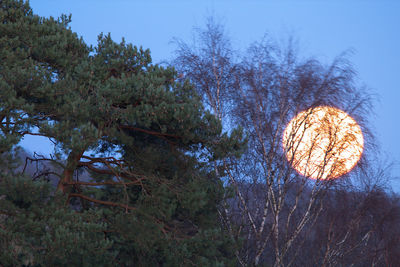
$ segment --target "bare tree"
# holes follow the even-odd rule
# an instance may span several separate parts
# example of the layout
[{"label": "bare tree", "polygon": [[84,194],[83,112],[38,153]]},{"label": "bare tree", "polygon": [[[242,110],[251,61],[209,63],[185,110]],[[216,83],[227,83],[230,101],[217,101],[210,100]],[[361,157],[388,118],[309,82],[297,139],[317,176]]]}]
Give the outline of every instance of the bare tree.
[{"label": "bare tree", "polygon": [[[253,202],[253,207],[243,209],[247,216],[249,241],[254,251],[251,262],[257,265],[267,252],[266,248],[269,243],[274,254],[273,262],[275,266],[289,266],[293,263],[302,244],[292,247],[300,233],[314,224],[323,207],[323,198],[330,187],[336,182],[332,179],[323,179],[330,176],[326,171],[335,172],[326,168],[334,159],[327,149],[318,171],[311,181],[308,174],[300,175],[293,170],[299,162],[294,155],[298,152],[303,152],[306,162],[312,161],[312,149],[320,144],[316,140],[307,151],[297,151],[299,142],[295,143],[295,138],[289,138],[282,150],[282,135],[288,122],[301,111],[308,109],[307,118],[315,112],[314,108],[322,105],[337,106],[353,114],[361,110],[363,99],[350,103],[349,99],[354,99],[356,90],[352,84],[352,70],[343,58],[339,58],[329,66],[325,67],[315,59],[299,61],[290,42],[286,49],[281,50],[267,42],[255,44],[250,48],[241,69],[240,78],[237,84],[236,106],[234,119],[247,130],[249,137],[249,152],[239,161],[233,164],[238,167],[237,171],[230,173],[231,181],[237,180],[250,181],[255,185],[260,183],[265,185],[264,195]],[[307,130],[311,125],[304,119],[293,128],[289,136],[301,131],[300,138],[304,138]],[[338,124],[329,140],[330,147],[336,143]],[[288,159],[287,151],[294,151]],[[246,201],[242,200],[242,206],[246,207]]]},{"label": "bare tree", "polygon": [[[204,104],[225,126],[230,120],[229,111],[231,111],[233,100],[231,96],[237,74],[237,69],[234,63],[234,55],[229,38],[227,38],[222,24],[216,22],[214,17],[208,17],[205,30],[196,27],[193,43],[190,45],[179,39],[173,41],[177,45],[176,56],[172,63],[179,73],[182,79],[189,79],[196,87],[197,92],[202,98]],[[224,203],[221,206],[220,213],[222,222],[228,229],[232,239],[237,241],[238,235],[234,233],[233,224],[227,215],[229,206],[225,199]],[[239,248],[235,253],[240,264],[244,265],[239,254]],[[215,167],[216,174],[219,175],[219,169]]]},{"label": "bare tree", "polygon": [[[284,49],[265,38],[262,42],[254,43],[241,58],[234,53],[222,25],[209,18],[204,30],[197,29],[198,39],[192,46],[178,40],[177,58],[173,63],[179,72],[193,83],[209,108],[222,122],[228,132],[232,125],[240,125],[245,129],[248,140],[248,149],[240,159],[233,158],[224,162],[223,178],[233,190],[235,197],[226,200],[221,206],[220,213],[222,222],[234,240],[241,241],[236,253],[239,264],[243,266],[265,264],[277,266],[295,266],[304,246],[314,237],[326,232],[330,237],[324,240],[323,250],[319,251],[310,265],[318,263],[327,266],[334,265],[340,255],[365,248],[372,233],[379,227],[376,221],[365,226],[364,231],[357,231],[359,223],[366,217],[369,196],[376,191],[377,184],[372,181],[377,176],[360,175],[370,183],[368,187],[355,177],[370,167],[367,154],[374,149],[374,138],[368,127],[368,113],[371,109],[371,97],[364,88],[359,86],[355,80],[355,73],[345,53],[337,58],[328,66],[313,58],[300,59],[294,41],[290,38]],[[324,154],[319,156],[319,164],[312,175],[308,172],[300,174],[295,171],[297,165],[306,162],[308,167],[315,160],[312,154],[315,147],[322,146],[317,137],[307,150],[299,151],[299,145],[314,122],[309,120],[321,106],[335,107],[349,113],[361,127],[364,137],[364,155],[350,174],[344,174],[338,179],[331,179],[341,174],[344,165],[335,155],[343,152],[354,137],[350,130],[343,136],[339,132],[343,122],[322,124],[316,135],[329,132]],[[332,198],[335,192],[356,192],[356,187],[362,192],[359,203],[347,211],[350,215],[346,227],[316,232],[320,214],[328,216],[331,204],[326,200]],[[283,143],[282,137],[288,124],[295,115],[307,109],[307,113],[291,130]],[[301,152],[302,160],[296,157]],[[320,120],[329,120],[326,116]],[[353,187],[348,184],[352,181]]]},{"label": "bare tree", "polygon": [[230,94],[235,80],[236,66],[233,64],[234,56],[230,41],[226,36],[222,24],[217,23],[213,17],[208,17],[205,31],[197,27],[194,37],[194,41],[192,45],[187,44],[181,40],[175,38],[174,42],[177,46],[177,55],[172,64],[176,66],[183,79],[189,78],[196,86],[197,91],[202,98],[207,107],[221,120],[226,116],[231,102],[231,98]]}]

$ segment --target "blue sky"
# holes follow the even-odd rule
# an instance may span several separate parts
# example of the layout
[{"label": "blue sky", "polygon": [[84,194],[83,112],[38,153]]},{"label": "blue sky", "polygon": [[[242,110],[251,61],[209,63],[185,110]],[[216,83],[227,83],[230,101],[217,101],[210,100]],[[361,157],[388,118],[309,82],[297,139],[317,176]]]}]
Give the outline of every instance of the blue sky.
[{"label": "blue sky", "polygon": [[[398,28],[400,24],[400,1],[337,0],[325,1],[266,1],[211,1],[207,0],[199,1],[184,0],[176,1],[83,0],[58,1],[50,0],[30,0],[34,13],[46,17],[50,16],[57,17],[63,14],[72,14],[71,28],[89,44],[95,44],[99,32],[110,33],[115,41],[120,41],[123,36],[126,41],[145,48],[150,48],[154,63],[171,58],[174,47],[171,43],[173,36],[187,41],[191,40],[193,27],[203,27],[206,16],[213,14],[224,23],[228,34],[232,39],[234,48],[244,50],[251,42],[258,41],[267,33],[278,40],[292,33],[299,41],[301,56],[314,56],[327,63],[346,49],[352,49],[356,52],[351,58],[360,80],[376,94],[375,116],[370,118],[380,146],[388,159],[400,164],[400,91],[398,79],[400,75],[400,37]],[[50,145],[41,138],[29,136],[21,144],[29,150],[47,153],[51,151]],[[400,176],[400,168],[398,164],[393,169],[393,176]],[[393,182],[396,191],[400,193],[400,182]]]}]

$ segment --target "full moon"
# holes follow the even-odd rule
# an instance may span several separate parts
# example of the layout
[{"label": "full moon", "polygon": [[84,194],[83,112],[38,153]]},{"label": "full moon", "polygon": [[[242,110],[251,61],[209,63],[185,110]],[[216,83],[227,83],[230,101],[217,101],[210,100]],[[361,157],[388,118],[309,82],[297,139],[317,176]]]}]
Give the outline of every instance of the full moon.
[{"label": "full moon", "polygon": [[364,140],[362,132],[360,127],[354,119],[345,112],[339,109],[328,106],[320,106],[303,111],[295,116],[288,124],[284,131],[282,141],[285,154],[288,161],[296,171],[307,178],[324,180],[337,178],[347,173],[356,165],[360,158],[363,151]]}]

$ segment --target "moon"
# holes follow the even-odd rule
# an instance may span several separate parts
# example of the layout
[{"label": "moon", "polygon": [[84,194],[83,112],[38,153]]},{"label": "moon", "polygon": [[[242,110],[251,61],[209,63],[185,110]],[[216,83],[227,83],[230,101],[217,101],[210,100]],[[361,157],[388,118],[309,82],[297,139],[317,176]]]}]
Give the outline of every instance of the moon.
[{"label": "moon", "polygon": [[337,178],[351,171],[361,157],[364,145],[364,138],[360,127],[354,119],[345,112],[337,108],[326,106],[320,106],[305,110],[297,115],[289,122],[284,131],[282,139],[282,145],[288,161],[297,172],[308,178],[319,180],[325,180]]}]

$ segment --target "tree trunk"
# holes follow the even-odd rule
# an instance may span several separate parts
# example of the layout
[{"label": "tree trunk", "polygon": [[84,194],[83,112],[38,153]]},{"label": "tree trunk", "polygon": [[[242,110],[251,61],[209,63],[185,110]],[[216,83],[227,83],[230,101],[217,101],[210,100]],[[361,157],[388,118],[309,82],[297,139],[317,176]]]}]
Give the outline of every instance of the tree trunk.
[{"label": "tree trunk", "polygon": [[76,169],[83,154],[85,150],[82,150],[78,151],[75,150],[71,151],[67,159],[67,164],[62,174],[62,176],[57,186],[57,191],[62,191],[64,194],[69,192],[71,185],[66,184],[64,183],[68,183],[72,182],[73,174]]}]

